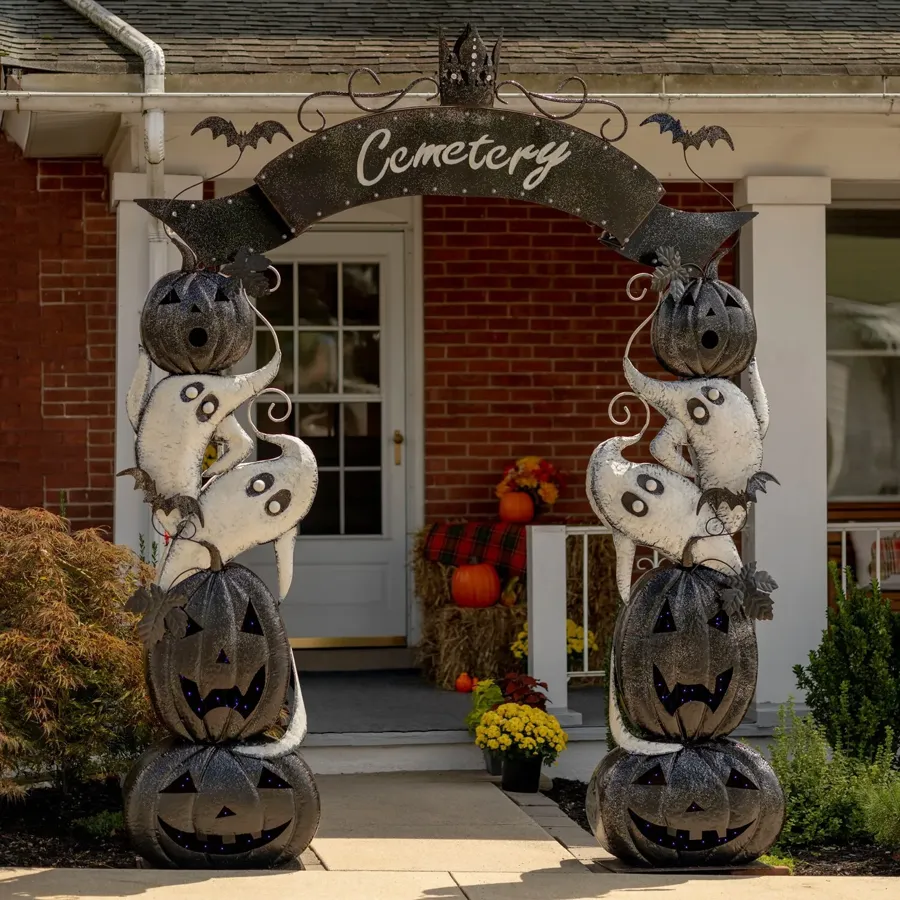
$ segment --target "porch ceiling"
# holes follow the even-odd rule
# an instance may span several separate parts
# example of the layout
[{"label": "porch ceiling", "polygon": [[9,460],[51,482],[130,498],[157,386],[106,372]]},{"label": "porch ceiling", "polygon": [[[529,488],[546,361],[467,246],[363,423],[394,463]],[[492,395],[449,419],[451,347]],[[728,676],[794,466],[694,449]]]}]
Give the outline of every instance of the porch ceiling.
[{"label": "porch ceiling", "polygon": [[[178,4],[148,3],[144,0],[108,0],[105,6],[161,44],[172,74],[235,73],[284,73],[329,74],[368,64],[385,73],[432,72],[436,67],[435,36],[439,19],[451,34],[471,19],[489,41],[504,33],[503,56],[507,68],[515,73],[810,75],[900,75],[900,0],[861,3],[857,0],[746,0],[725,4],[718,0],[555,0],[525,0],[516,4],[446,0],[440,4],[424,4],[417,0],[359,3],[354,0],[332,0],[327,4],[302,0],[184,0]],[[0,63],[32,70],[84,73],[140,72],[140,60],[59,0],[0,0]]]}]

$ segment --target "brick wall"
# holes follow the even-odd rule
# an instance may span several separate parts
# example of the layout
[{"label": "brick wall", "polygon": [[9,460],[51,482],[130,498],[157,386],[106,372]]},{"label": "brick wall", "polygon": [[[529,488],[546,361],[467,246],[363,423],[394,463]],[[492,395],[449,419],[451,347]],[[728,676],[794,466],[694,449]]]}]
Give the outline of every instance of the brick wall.
[{"label": "brick wall", "polygon": [[[625,281],[637,271],[647,271],[601,246],[591,226],[561,212],[517,201],[427,197],[424,201],[425,294],[426,518],[495,516],[497,503],[492,491],[508,461],[530,453],[547,457],[570,472],[570,486],[555,508],[561,515],[592,516],[584,495],[583,472],[595,445],[619,431],[607,417],[607,404],[618,391],[627,389],[620,361],[629,334],[652,309],[650,299],[636,304],[625,297]],[[724,200],[703,185],[669,184],[665,202],[682,209],[713,210],[729,208]],[[649,327],[639,338],[631,356],[647,374],[663,374],[649,348]],[[731,281],[733,261],[730,255],[720,269],[722,277]],[[732,185],[717,185],[727,195]]]},{"label": "brick wall", "polygon": [[0,254],[5,277],[0,335],[0,505],[15,507],[42,506],[58,511],[61,490],[67,494],[67,513],[77,527],[111,525],[113,514],[116,218],[109,212],[106,174],[99,160],[24,160],[15,145],[0,140]]}]

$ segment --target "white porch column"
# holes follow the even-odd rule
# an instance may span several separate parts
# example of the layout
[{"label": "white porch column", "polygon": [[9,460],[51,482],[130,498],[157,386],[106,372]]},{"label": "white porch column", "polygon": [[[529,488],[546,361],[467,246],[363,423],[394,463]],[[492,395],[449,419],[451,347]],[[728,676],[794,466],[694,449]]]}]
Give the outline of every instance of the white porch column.
[{"label": "white porch column", "polygon": [[828,177],[749,176],[737,186],[735,204],[759,214],[743,231],[739,248],[740,286],[750,299],[757,320],[759,370],[770,402],[771,420],[764,446],[764,469],[781,481],[759,496],[746,536],[745,561],[755,560],[778,581],[773,622],[760,622],[757,631],[759,645],[758,718],[762,725],[774,713],[771,704],[782,704],[790,694],[802,702],[791,667],[808,661],[808,651],[818,645],[825,624],[827,600],[826,333],[826,247],[825,210],[831,199],[831,183]]},{"label": "white porch column", "polygon": [[555,715],[563,726],[581,724],[581,714],[568,709],[568,678],[566,626],[567,615],[566,602],[567,593],[566,576],[566,529],[563,525],[527,526],[527,605],[529,649],[528,660],[529,675],[548,684],[548,711]]},{"label": "white porch column", "polygon": [[[140,311],[149,288],[149,259],[147,213],[135,204],[135,200],[146,196],[146,176],[138,173],[113,173],[112,178],[111,202],[117,213],[117,312],[115,472],[134,465],[134,434],[125,411],[125,399],[136,368],[138,356]],[[138,552],[140,534],[145,534],[148,550],[155,536],[150,526],[150,517],[141,493],[133,489],[133,478],[116,478],[114,506],[114,541],[126,545]],[[201,176],[166,176],[165,184],[166,196],[170,196],[200,181]],[[173,245],[169,246],[169,267],[173,270],[181,266],[181,255]],[[202,187],[198,186],[182,194],[182,199],[202,199]]]}]

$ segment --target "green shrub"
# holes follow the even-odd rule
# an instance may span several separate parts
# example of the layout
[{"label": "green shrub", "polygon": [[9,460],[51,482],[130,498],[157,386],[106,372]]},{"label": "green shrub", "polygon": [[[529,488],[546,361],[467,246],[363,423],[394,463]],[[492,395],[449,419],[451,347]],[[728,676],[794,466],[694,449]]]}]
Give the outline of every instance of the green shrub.
[{"label": "green shrub", "polygon": [[877,844],[891,849],[900,847],[900,774],[892,771],[887,777],[868,786],[862,798],[861,802],[866,830]]},{"label": "green shrub", "polygon": [[779,711],[779,722],[771,749],[771,761],[785,794],[786,812],[785,823],[776,848],[780,854],[790,853],[821,845],[842,845],[860,839],[865,833],[865,825],[859,803],[858,784],[859,763],[838,752],[832,754],[822,728],[809,717],[801,718],[794,712],[792,703],[788,702]]},{"label": "green shrub", "polygon": [[94,839],[109,838],[124,829],[123,812],[105,810],[90,816],[73,820],[72,825],[74,830]]},{"label": "green shrub", "polygon": [[504,702],[503,694],[499,686],[491,679],[483,679],[473,688],[472,695],[473,705],[465,720],[468,731],[474,736],[476,728],[480,722],[484,713]]},{"label": "green shrub", "polygon": [[792,856],[782,856],[773,852],[759,857],[759,862],[769,866],[780,867],[786,867],[790,875],[794,875],[795,862]]},{"label": "green shrub", "polygon": [[128,549],[107,542],[94,529],[71,533],[65,521],[43,509],[13,510],[0,508],[0,795],[22,794],[24,780],[51,776],[65,792],[69,783],[97,773],[121,773],[151,737],[152,718],[144,684],[143,656],[132,617],[122,607],[138,580],[151,574]]},{"label": "green shrub", "polygon": [[828,610],[827,626],[819,648],[810,652],[809,666],[796,665],[794,671],[800,688],[806,692],[807,703],[815,720],[821,727],[831,746],[859,759],[872,760],[880,747],[884,745],[889,724],[900,721],[900,659],[895,651],[895,641],[900,647],[900,628],[877,584],[864,588],[857,584],[848,569],[846,592],[842,590],[839,568],[832,562],[830,569],[836,596],[835,606]]}]

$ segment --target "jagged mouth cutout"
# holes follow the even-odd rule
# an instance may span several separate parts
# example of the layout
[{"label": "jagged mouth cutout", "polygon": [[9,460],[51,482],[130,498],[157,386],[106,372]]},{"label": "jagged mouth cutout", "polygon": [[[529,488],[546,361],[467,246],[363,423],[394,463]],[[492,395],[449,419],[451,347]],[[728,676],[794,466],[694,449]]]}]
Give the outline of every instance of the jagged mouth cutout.
[{"label": "jagged mouth cutout", "polygon": [[713,713],[717,711],[728,691],[733,675],[733,668],[728,669],[717,676],[714,690],[710,691],[704,684],[684,685],[678,682],[670,689],[659,669],[654,664],[653,669],[653,677],[657,697],[660,703],[670,716],[674,716],[680,707],[691,702],[700,702],[705,704]]},{"label": "jagged mouth cutout", "polygon": [[724,845],[736,839],[750,828],[755,820],[736,828],[727,828],[723,837],[717,830],[704,830],[700,838],[691,839],[689,829],[676,829],[673,834],[672,829],[645,820],[629,809],[630,818],[643,837],[660,847],[683,852],[700,852]]},{"label": "jagged mouth cutout", "polygon": [[245,693],[236,686],[211,690],[205,696],[201,696],[197,683],[183,676],[179,675],[182,694],[189,707],[200,720],[204,719],[207,714],[216,709],[227,708],[239,714],[243,719],[247,719],[255,710],[262,696],[266,681],[265,664],[254,675]]},{"label": "jagged mouth cutout", "polygon": [[265,846],[275,840],[290,826],[292,819],[274,828],[261,831],[258,838],[249,833],[212,835],[208,834],[201,837],[195,832],[180,831],[157,816],[159,826],[167,836],[181,847],[192,852],[222,855],[230,855],[250,852]]}]

